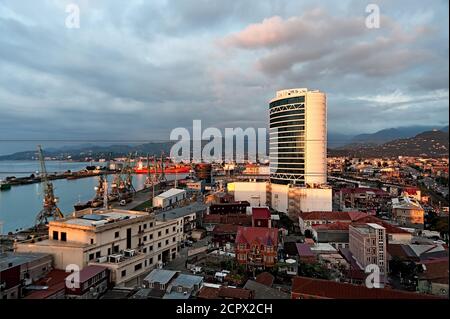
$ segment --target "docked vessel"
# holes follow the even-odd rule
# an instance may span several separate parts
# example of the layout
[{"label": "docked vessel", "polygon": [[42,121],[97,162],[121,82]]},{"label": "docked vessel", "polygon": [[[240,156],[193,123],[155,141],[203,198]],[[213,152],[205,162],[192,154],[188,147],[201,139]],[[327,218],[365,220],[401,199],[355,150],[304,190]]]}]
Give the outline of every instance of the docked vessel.
[{"label": "docked vessel", "polygon": [[8,190],[11,189],[11,184],[6,181],[0,180],[0,191]]},{"label": "docked vessel", "polygon": [[[179,164],[168,163],[166,162],[164,166],[164,172],[166,174],[188,173],[190,172],[191,168],[189,165]],[[160,165],[155,168],[155,166],[151,165],[147,166],[142,163],[144,162],[138,162],[137,166],[133,168],[136,174],[149,174],[147,173],[153,174],[151,173],[162,174],[163,170]]]}]

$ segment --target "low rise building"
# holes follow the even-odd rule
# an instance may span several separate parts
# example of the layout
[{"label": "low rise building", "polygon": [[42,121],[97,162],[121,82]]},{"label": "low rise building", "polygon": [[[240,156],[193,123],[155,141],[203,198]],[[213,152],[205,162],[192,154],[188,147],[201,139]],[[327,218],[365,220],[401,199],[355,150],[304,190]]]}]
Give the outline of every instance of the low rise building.
[{"label": "low rise building", "polygon": [[433,299],[433,297],[428,295],[385,288],[370,289],[365,286],[313,278],[305,277],[295,277],[292,281],[292,285],[291,298],[294,299]]},{"label": "low rise building", "polygon": [[165,263],[176,257],[179,237],[176,220],[157,221],[154,214],[143,212],[113,209],[97,211],[88,209],[73,213],[71,217],[49,222],[49,239],[33,243],[25,241],[16,244],[16,252],[43,252],[52,255],[56,269],[65,269],[69,265],[76,265],[81,269],[89,264],[108,267],[111,274],[111,281],[118,285],[123,285],[137,278],[157,265]]},{"label": "low rise building", "polygon": [[417,200],[411,197],[405,196],[407,197],[394,198],[392,201],[392,217],[399,225],[407,227],[411,227],[419,229],[423,229],[424,225],[424,210],[420,204]]},{"label": "low rise building", "polygon": [[271,228],[271,215],[270,210],[266,207],[252,207],[252,227],[262,227]]},{"label": "low rise building", "polygon": [[277,260],[278,242],[278,228],[248,227],[243,227],[239,226],[235,243],[235,249],[237,261],[248,268],[257,269],[261,269],[270,268],[274,266]]},{"label": "low rise building", "polygon": [[161,212],[156,215],[156,219],[161,222],[166,221],[176,221],[177,225],[177,231],[179,236],[178,241],[185,240],[185,239],[190,236],[191,232],[196,229],[197,225],[201,221],[203,217],[206,212],[207,207],[203,203],[196,202],[189,205],[168,210]]},{"label": "low rise building", "polygon": [[242,288],[237,288],[224,286],[217,284],[207,284],[205,283],[200,290],[197,296],[198,299],[231,299],[240,300],[253,299],[255,298],[255,294],[253,290]]},{"label": "low rise building", "polygon": [[52,270],[52,264],[53,262],[51,254],[39,253],[20,253],[6,252],[0,254],[0,299],[16,299],[21,298],[23,288],[42,278]]},{"label": "low rise building", "polygon": [[167,208],[185,199],[186,199],[187,195],[186,194],[186,190],[185,190],[174,188],[171,189],[158,195],[153,198],[153,207]]},{"label": "low rise building", "polygon": [[80,271],[79,276],[74,276],[72,282],[70,282],[70,285],[66,285],[65,295],[67,299],[96,299],[104,293],[108,288],[110,275],[109,274],[109,270],[107,267],[94,265],[90,265],[85,267]]}]

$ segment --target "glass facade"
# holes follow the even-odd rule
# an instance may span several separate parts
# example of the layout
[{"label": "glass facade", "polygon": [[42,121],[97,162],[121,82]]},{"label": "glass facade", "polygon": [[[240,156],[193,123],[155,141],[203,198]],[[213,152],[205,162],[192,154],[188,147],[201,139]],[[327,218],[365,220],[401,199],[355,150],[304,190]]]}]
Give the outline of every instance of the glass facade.
[{"label": "glass facade", "polygon": [[304,185],[305,163],[305,158],[304,154],[305,148],[304,138],[305,134],[305,96],[280,99],[269,104],[270,147],[270,168],[271,182],[278,184],[289,184]]}]

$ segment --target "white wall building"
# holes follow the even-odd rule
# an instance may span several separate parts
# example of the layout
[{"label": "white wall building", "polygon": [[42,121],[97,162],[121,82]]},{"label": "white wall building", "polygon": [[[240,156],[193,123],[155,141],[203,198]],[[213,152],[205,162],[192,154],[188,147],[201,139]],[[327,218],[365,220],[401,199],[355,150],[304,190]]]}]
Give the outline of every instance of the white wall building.
[{"label": "white wall building", "polygon": [[49,222],[49,239],[35,242],[27,241],[16,244],[16,252],[38,252],[47,253],[53,256],[54,267],[58,269],[65,269],[69,265],[76,265],[81,269],[89,264],[103,265],[111,270],[111,280],[120,286],[134,279],[161,263],[168,262],[178,255],[177,246],[180,236],[176,220],[157,221],[154,214],[142,212],[112,209],[104,211],[94,211],[90,209],[75,212],[71,217]]},{"label": "white wall building", "polygon": [[228,190],[230,191],[234,190],[234,197],[235,201],[248,201],[252,207],[266,206],[268,190],[268,182],[235,182],[228,184]]},{"label": "white wall building", "polygon": [[176,203],[184,199],[186,199],[186,191],[181,189],[173,188],[171,189],[158,195],[153,198],[153,207],[158,207],[165,208],[175,204]]},{"label": "white wall building", "polygon": [[305,88],[297,88],[277,91],[275,98],[271,100],[269,105],[270,139],[270,168],[271,182],[277,184],[308,185],[313,187],[327,183],[327,117],[326,94],[317,90],[309,90]]}]

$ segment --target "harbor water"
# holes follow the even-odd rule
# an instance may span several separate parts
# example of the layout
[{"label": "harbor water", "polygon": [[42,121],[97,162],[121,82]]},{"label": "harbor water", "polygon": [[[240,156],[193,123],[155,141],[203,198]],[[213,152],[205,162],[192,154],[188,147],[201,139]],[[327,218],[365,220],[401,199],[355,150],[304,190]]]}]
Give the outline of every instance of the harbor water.
[{"label": "harbor water", "polygon": [[[0,191],[0,230],[4,234],[33,226],[35,222],[35,217],[42,207],[43,193],[43,185],[39,183],[25,185],[13,186],[10,190]],[[58,206],[65,215],[73,212],[73,205],[79,202],[84,202],[93,198],[95,193],[94,187],[98,185],[98,177],[89,177],[71,180],[61,179],[53,181],[55,195],[59,198]],[[0,161],[0,179],[4,179],[8,176],[25,177],[39,170],[39,161]],[[77,171],[91,165],[103,165],[105,163],[77,162],[47,161],[46,165],[48,173],[63,172],[68,170]],[[133,175],[133,184],[136,190],[141,190],[144,186],[146,175]],[[167,175],[167,180],[174,180],[175,176],[171,175]],[[114,175],[108,175],[108,182],[111,183]],[[179,179],[185,176],[178,176]]]}]

